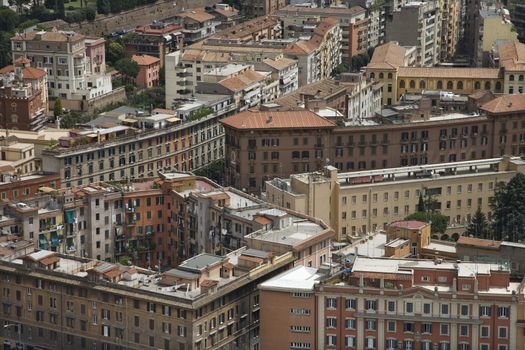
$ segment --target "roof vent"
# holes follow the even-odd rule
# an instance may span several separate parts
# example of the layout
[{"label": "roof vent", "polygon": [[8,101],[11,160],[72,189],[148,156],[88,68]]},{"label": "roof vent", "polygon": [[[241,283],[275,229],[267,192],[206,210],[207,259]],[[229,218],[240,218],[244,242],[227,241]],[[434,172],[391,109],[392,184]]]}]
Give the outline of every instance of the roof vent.
[{"label": "roof vent", "polygon": [[509,102],[508,105],[509,108],[512,107],[512,102]]},{"label": "roof vent", "polygon": [[266,120],[267,124],[273,123],[272,122],[273,119],[272,116],[268,116],[267,118],[267,122]]}]

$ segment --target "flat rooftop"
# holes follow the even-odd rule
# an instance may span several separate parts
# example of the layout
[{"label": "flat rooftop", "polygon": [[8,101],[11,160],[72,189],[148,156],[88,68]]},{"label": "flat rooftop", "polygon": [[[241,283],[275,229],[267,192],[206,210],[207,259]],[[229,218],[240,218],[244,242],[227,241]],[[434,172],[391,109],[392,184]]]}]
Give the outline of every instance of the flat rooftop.
[{"label": "flat rooftop", "polygon": [[282,273],[271,279],[260,284],[259,288],[267,290],[277,290],[309,291],[313,290],[314,285],[317,284],[321,276],[318,272],[317,268],[308,267],[300,265]]},{"label": "flat rooftop", "polygon": [[325,228],[314,222],[304,219],[292,217],[292,223],[288,226],[280,229],[262,230],[252,233],[249,237],[253,239],[289,245],[294,245],[299,244],[316,236],[325,231]]}]

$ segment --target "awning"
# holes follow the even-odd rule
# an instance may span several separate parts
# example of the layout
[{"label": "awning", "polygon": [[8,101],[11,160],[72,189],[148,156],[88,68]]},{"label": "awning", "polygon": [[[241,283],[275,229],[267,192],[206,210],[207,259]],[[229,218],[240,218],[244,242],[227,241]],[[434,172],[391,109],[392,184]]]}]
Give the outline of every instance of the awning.
[{"label": "awning", "polygon": [[166,119],[167,122],[176,123],[176,122],[180,122],[181,120],[182,119],[175,117],[170,118]]},{"label": "awning", "polygon": [[40,249],[48,250],[48,242],[44,235],[40,235],[39,240],[39,245]]},{"label": "awning", "polygon": [[56,189],[46,186],[43,186],[39,188],[39,190],[40,192],[49,193],[56,191]]},{"label": "awning", "polygon": [[56,231],[51,231],[51,246],[54,247],[58,246],[58,236]]},{"label": "awning", "polygon": [[69,210],[65,212],[65,220],[67,224],[71,224],[74,223],[74,212],[73,210]]}]

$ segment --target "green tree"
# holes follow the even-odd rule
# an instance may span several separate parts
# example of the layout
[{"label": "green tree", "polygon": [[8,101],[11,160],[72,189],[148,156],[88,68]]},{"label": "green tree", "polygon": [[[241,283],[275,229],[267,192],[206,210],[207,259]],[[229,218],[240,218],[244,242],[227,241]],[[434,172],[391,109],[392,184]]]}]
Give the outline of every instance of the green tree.
[{"label": "green tree", "polygon": [[60,98],[58,98],[55,100],[54,109],[53,107],[54,112],[54,116],[57,118],[61,117],[64,113],[62,103]]},{"label": "green tree", "polygon": [[19,22],[19,17],[17,13],[8,8],[0,8],[0,31],[9,32],[15,29]]},{"label": "green tree", "polygon": [[482,212],[479,206],[473,217],[471,222],[468,226],[465,232],[466,235],[485,239],[491,238],[490,235],[490,225],[486,218],[485,214]]},{"label": "green tree", "polygon": [[117,61],[125,56],[124,50],[123,46],[119,43],[115,41],[109,41],[106,47],[106,60],[110,65],[114,65]]},{"label": "green tree", "polygon": [[138,63],[129,58],[122,58],[117,61],[116,60],[115,68],[124,76],[124,80],[127,82],[132,82],[137,76],[139,72],[139,67]]},{"label": "green tree", "polygon": [[97,0],[96,4],[97,6],[97,12],[101,14],[109,14],[111,10],[111,6],[109,0]]},{"label": "green tree", "polygon": [[420,212],[425,212],[425,206],[423,198],[422,194],[421,196],[420,194],[417,206],[417,211]]},{"label": "green tree", "polygon": [[525,235],[525,175],[521,173],[517,173],[507,184],[499,183],[496,188],[494,196],[490,204],[493,212],[493,224],[494,238],[500,240],[506,240],[514,242],[524,239]]},{"label": "green tree", "polygon": [[444,233],[448,226],[448,221],[447,217],[437,212],[418,212],[411,214],[404,219],[409,220],[416,220],[431,223],[431,233]]},{"label": "green tree", "polygon": [[194,175],[206,177],[214,181],[219,184],[224,184],[224,170],[225,164],[224,159],[219,159],[201,168],[194,171]]}]

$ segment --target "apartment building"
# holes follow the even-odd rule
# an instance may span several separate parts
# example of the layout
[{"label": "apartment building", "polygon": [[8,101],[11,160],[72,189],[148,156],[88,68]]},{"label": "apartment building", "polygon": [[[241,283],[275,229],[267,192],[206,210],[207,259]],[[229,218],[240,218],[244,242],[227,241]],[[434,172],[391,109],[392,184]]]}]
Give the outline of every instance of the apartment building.
[{"label": "apartment building", "polygon": [[[281,57],[285,48],[290,42],[276,42],[272,40],[280,38],[280,23],[273,17],[265,17],[242,23],[222,31],[217,36],[189,46],[184,49],[166,55],[166,105],[171,106],[175,100],[188,99],[195,93],[198,82],[202,81],[203,72],[222,67],[234,63],[251,65],[255,62],[261,62],[265,59]],[[258,38],[271,40],[263,42],[253,41]]]},{"label": "apartment building", "polygon": [[214,5],[210,12],[217,18],[215,19],[221,23],[215,28],[218,30],[226,29],[235,25],[242,19],[239,13],[238,9],[237,9],[230,5],[222,3]]},{"label": "apartment building", "polygon": [[389,42],[376,50],[369,65],[366,69],[366,73],[369,78],[382,82],[387,87],[383,89],[383,102],[389,105],[396,104],[404,93],[415,93],[419,94],[424,90],[446,91],[456,94],[468,95],[482,89],[498,93],[503,93],[505,69],[489,68],[462,68],[440,67],[417,67],[411,66],[410,50],[399,46],[395,43]]},{"label": "apartment building", "polygon": [[474,53],[473,64],[477,66],[489,66],[490,62],[490,54],[493,48],[493,46],[499,42],[518,42],[517,33],[510,19],[510,16],[507,9],[501,8],[491,7],[483,4],[476,19],[477,33],[474,43],[475,50]]},{"label": "apartment building", "polygon": [[262,103],[266,103],[274,100],[280,95],[279,82],[269,71],[255,71],[253,65],[228,64],[228,65],[203,72],[202,82],[198,82],[196,92],[204,94],[217,94],[230,96],[239,111],[242,111],[252,107],[255,107]]},{"label": "apartment building", "polygon": [[503,44],[497,46],[497,64],[504,72],[503,92],[510,94],[521,94],[525,92],[525,44],[517,42],[512,42]]},{"label": "apartment building", "polygon": [[[259,287],[261,291],[261,344],[262,348],[359,349],[484,349],[514,349],[518,347],[519,330],[516,326],[520,304],[518,296],[522,293],[520,281],[511,280],[509,268],[496,264],[423,260],[356,257],[355,261],[338,274],[331,274],[317,269],[300,266],[262,283]],[[275,337],[277,331],[281,336]]]},{"label": "apartment building", "polygon": [[10,201],[18,200],[22,201],[27,198],[33,197],[43,191],[51,189],[60,188],[60,177],[55,173],[34,172],[30,175],[22,176],[18,175],[16,171],[3,171],[0,175],[0,199]]},{"label": "apartment building", "polygon": [[[73,32],[58,31],[55,29],[49,32],[37,31],[22,33],[11,38],[12,54],[14,62],[21,57],[30,59],[32,67],[43,69],[47,74],[49,96],[58,97],[67,100],[90,100],[112,92],[111,77],[105,74],[104,66],[101,62],[97,50],[93,48],[105,44],[101,38],[97,43],[91,38],[86,46],[86,39],[83,35]],[[98,55],[98,57],[89,57],[87,53]],[[89,45],[93,49],[87,51]],[[92,63],[99,62],[98,66]]]},{"label": "apartment building", "polygon": [[456,247],[457,257],[462,260],[467,261],[482,262],[482,261],[494,263],[505,264],[510,267],[513,271],[518,271],[520,272],[525,270],[525,262],[523,258],[523,253],[525,246],[523,243],[504,241],[500,241],[462,236],[456,241]]},{"label": "apartment building", "polygon": [[385,41],[396,41],[403,46],[415,46],[417,51],[416,60],[416,65],[430,67],[435,65],[440,62],[441,54],[441,20],[442,14],[437,1],[430,1],[428,2],[411,2],[404,5],[400,11],[394,11],[391,19],[387,20]]},{"label": "apartment building", "polygon": [[[182,123],[176,117],[166,116],[174,121],[164,128],[147,128],[142,132],[134,132],[136,129],[123,125],[119,125],[109,128],[99,127],[85,129],[71,133],[66,137],[59,138],[59,142],[52,147],[41,150],[42,171],[59,171],[63,187],[79,186],[95,182],[118,181],[155,177],[158,172],[170,170],[191,171],[204,166],[215,160],[223,157],[223,129],[217,119],[235,109],[227,99],[216,111],[202,118]],[[128,112],[116,113],[124,118],[135,116],[135,108]],[[86,142],[81,144],[79,140]]]},{"label": "apartment building", "polygon": [[189,44],[202,40],[215,34],[216,28],[220,23],[216,19],[214,15],[207,12],[202,8],[198,8],[194,9],[189,9],[177,14],[174,19],[175,23],[182,26],[181,32],[183,33],[184,43]]},{"label": "apartment building", "polygon": [[259,349],[259,293],[256,285],[277,273],[283,272],[294,259],[290,252],[269,257],[269,252],[242,248],[223,256],[202,254],[187,260],[176,268],[162,272],[131,266],[65,256],[46,250],[30,252],[19,258],[22,264],[4,260],[0,261],[3,293],[3,308],[0,317],[2,324],[16,324],[18,327],[2,328],[0,335],[5,340],[4,344],[14,344],[21,341],[24,347],[92,349],[207,349],[221,347],[231,349]]},{"label": "apartment building", "polygon": [[[300,110],[285,112],[267,111],[253,112],[249,111],[220,120],[225,128],[226,183],[254,194],[264,189],[264,182],[275,177],[287,177],[291,174],[320,170],[326,165],[330,164],[342,171],[368,170],[493,158],[508,155],[521,156],[524,151],[522,136],[525,126],[520,117],[523,112],[523,95],[508,95],[496,98],[482,105],[479,115],[456,113],[433,114],[419,111],[410,117],[379,118],[379,122],[362,125],[337,126],[328,120],[313,114],[311,122],[318,128],[312,135],[312,130],[295,120],[302,120],[304,113],[313,113]],[[274,124],[270,122],[288,113],[285,123]],[[245,122],[253,119],[254,123]]]},{"label": "apartment building", "polygon": [[243,1],[241,7],[243,15],[248,18],[253,18],[257,17],[270,15],[274,13],[278,10],[286,6],[286,0],[258,0],[256,1]]},{"label": "apartment building", "polygon": [[376,82],[367,78],[366,75],[360,72],[361,73],[342,73],[340,79],[341,83],[348,86],[347,95],[347,113],[344,114],[348,119],[350,123],[357,125],[361,125],[375,116],[376,112],[381,111],[382,105],[382,84]]},{"label": "apartment building", "polygon": [[139,66],[139,72],[135,80],[138,86],[142,88],[150,88],[155,87],[159,85],[160,77],[160,59],[152,56],[146,55],[133,55],[132,60],[136,62]]},{"label": "apartment building", "polygon": [[177,23],[166,23],[158,21],[152,23],[144,26],[137,26],[133,32],[129,33],[122,37],[122,42],[127,55],[129,56],[138,55],[146,55],[156,57],[160,59],[160,65],[164,67],[164,57],[170,53],[182,49],[184,45],[184,40],[182,32],[182,25]]},{"label": "apartment building", "polygon": [[307,85],[317,81],[331,77],[333,71],[341,62],[341,45],[342,33],[338,21],[332,18],[326,18],[320,22],[313,31],[312,36],[307,40],[301,40],[290,44],[284,51],[285,56],[292,59],[297,60],[299,68],[299,86]]},{"label": "apartment building", "polygon": [[460,227],[468,225],[478,207],[491,218],[490,198],[494,196],[496,185],[501,182],[506,183],[517,173],[525,171],[524,163],[518,158],[496,158],[491,159],[396,168],[346,173],[338,173],[334,167],[327,167],[324,173],[310,173],[293,175],[288,179],[274,179],[266,183],[266,200],[270,203],[278,205],[319,218],[330,223],[336,232],[336,236],[339,241],[380,230],[386,230],[390,223],[401,220],[410,214],[416,212],[420,196],[431,195],[437,202],[437,210],[448,218],[450,226],[461,232]]},{"label": "apartment building", "polygon": [[255,69],[261,71],[266,71],[271,72],[272,79],[279,82],[279,96],[285,95],[293,92],[298,89],[298,65],[296,61],[282,56],[264,59],[261,63],[255,63]]},{"label": "apartment building", "polygon": [[281,20],[285,37],[289,37],[298,32],[305,31],[312,27],[312,21],[319,19],[332,18],[337,19],[342,32],[341,41],[341,58],[343,62],[349,63],[352,56],[367,52],[368,46],[366,40],[367,31],[363,30],[367,24],[366,10],[358,5],[350,8],[340,7],[319,8],[293,5],[289,5],[277,11],[275,15]]},{"label": "apartment building", "polygon": [[0,94],[0,115],[3,119],[3,127],[12,129],[27,130],[37,130],[42,129],[46,120],[46,115],[48,110],[47,83],[46,71],[28,66],[30,61],[24,58],[19,58],[15,64],[6,66],[0,70],[0,79],[2,83]]},{"label": "apartment building", "polygon": [[442,14],[441,18],[442,22],[441,27],[441,55],[440,62],[446,62],[451,61],[455,56],[459,43],[459,41],[462,37],[462,24],[461,15],[463,2],[460,0],[445,0],[441,2],[441,10]]}]

